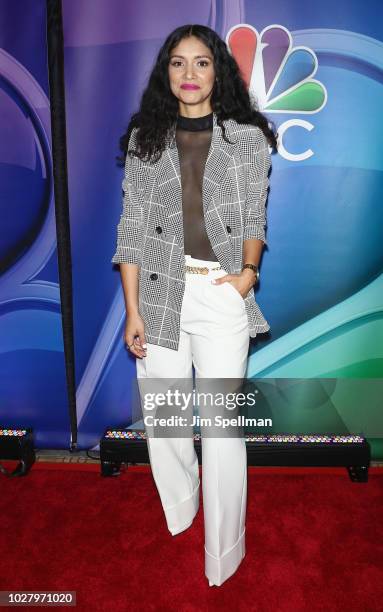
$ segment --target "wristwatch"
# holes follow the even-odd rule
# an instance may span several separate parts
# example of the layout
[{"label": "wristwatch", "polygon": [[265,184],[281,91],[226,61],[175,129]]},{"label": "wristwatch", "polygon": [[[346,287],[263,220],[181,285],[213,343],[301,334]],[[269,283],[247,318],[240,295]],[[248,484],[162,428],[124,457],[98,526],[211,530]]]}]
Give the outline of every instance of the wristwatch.
[{"label": "wristwatch", "polygon": [[256,284],[258,281],[260,276],[258,266],[250,263],[247,263],[242,266],[242,270],[246,269],[247,268],[251,269],[255,274],[256,275],[255,282]]}]

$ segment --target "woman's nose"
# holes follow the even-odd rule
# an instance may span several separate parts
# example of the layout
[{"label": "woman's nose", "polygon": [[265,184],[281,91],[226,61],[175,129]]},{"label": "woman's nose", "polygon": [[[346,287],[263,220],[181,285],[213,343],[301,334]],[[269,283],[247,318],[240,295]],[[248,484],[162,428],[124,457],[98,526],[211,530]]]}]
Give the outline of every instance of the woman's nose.
[{"label": "woman's nose", "polygon": [[185,77],[188,78],[193,78],[194,76],[194,68],[191,66],[185,68]]}]

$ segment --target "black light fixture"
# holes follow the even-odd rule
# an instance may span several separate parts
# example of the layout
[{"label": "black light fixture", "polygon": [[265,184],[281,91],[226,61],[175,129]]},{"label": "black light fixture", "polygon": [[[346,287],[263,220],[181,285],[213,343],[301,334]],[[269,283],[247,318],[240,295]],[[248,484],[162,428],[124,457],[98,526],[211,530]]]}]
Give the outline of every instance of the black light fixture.
[{"label": "black light fixture", "polygon": [[[345,467],[348,471],[351,480],[355,482],[368,482],[368,469],[370,462],[370,445],[362,435],[302,434],[282,434],[261,435],[253,434],[245,435],[248,463],[251,466],[308,467]],[[121,463],[149,463],[146,432],[142,431],[111,427],[106,430],[100,442],[101,475],[106,476],[116,476],[120,474]],[[201,434],[194,433],[194,443],[200,465],[202,463]]]},{"label": "black light fixture", "polygon": [[0,471],[7,477],[24,476],[28,473],[36,459],[33,440],[33,432],[32,428],[13,428],[0,426],[0,461],[7,460],[19,460],[18,466],[10,473],[0,462]]}]

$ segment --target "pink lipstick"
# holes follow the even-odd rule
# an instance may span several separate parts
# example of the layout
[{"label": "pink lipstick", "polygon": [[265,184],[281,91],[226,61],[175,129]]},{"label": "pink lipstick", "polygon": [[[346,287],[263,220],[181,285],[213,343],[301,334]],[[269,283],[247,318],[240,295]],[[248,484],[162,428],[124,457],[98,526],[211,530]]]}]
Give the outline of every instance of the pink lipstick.
[{"label": "pink lipstick", "polygon": [[195,90],[200,88],[199,86],[192,84],[184,83],[186,84],[181,85],[182,90],[183,89],[190,90]]}]

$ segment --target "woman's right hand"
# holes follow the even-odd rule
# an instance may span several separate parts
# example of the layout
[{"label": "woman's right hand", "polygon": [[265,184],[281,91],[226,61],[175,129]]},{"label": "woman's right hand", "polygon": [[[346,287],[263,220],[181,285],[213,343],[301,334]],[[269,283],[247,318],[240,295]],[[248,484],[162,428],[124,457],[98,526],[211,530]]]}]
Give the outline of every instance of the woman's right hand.
[{"label": "woman's right hand", "polygon": [[124,336],[124,341],[128,350],[134,355],[139,358],[146,357],[146,348],[144,322],[141,316],[138,314],[129,314],[126,322]]}]

